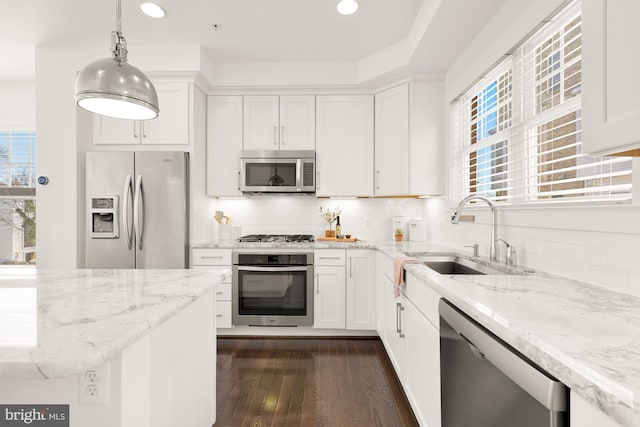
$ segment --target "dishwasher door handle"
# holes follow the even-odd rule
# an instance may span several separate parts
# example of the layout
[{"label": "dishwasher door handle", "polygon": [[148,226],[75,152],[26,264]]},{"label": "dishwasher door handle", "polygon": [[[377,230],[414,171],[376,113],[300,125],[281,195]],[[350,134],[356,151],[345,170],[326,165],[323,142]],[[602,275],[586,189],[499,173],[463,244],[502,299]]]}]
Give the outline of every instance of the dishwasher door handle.
[{"label": "dishwasher door handle", "polygon": [[497,339],[444,300],[440,300],[439,305],[440,317],[445,321],[469,344],[475,348],[474,354],[478,356],[476,351],[546,408],[555,412],[566,411],[568,407],[567,400],[568,391],[565,385],[546,374]]}]

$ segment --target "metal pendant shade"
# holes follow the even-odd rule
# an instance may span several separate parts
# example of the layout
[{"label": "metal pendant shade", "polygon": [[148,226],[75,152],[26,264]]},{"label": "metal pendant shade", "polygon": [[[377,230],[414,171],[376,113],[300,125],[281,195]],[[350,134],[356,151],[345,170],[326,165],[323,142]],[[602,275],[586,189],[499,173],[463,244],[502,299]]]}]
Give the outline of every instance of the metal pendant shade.
[{"label": "metal pendant shade", "polygon": [[126,41],[121,33],[120,12],[120,0],[117,0],[117,30],[112,33],[112,57],[98,60],[87,65],[78,75],[76,79],[75,98],[78,106],[93,113],[116,118],[138,120],[146,120],[156,118],[159,112],[157,93],[153,85],[146,75],[136,67],[127,62],[127,54]]}]

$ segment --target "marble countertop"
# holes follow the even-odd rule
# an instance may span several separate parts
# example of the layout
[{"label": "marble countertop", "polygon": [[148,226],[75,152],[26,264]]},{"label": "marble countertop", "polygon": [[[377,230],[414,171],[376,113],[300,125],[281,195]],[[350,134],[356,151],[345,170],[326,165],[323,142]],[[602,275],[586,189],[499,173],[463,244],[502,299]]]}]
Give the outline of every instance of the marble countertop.
[{"label": "marble countertop", "polygon": [[0,269],[0,379],[31,379],[54,378],[73,375],[98,366],[205,294],[230,273],[228,269],[172,270],[139,269],[135,270],[51,270],[19,267]]}]

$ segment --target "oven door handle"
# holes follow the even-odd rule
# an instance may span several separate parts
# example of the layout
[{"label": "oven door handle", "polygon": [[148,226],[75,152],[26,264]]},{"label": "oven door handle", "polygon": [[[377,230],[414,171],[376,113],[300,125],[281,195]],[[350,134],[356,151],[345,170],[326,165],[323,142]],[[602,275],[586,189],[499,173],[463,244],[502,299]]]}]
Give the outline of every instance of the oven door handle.
[{"label": "oven door handle", "polygon": [[242,271],[265,272],[289,272],[308,271],[309,266],[294,267],[257,267],[241,266],[237,266],[238,271]]}]

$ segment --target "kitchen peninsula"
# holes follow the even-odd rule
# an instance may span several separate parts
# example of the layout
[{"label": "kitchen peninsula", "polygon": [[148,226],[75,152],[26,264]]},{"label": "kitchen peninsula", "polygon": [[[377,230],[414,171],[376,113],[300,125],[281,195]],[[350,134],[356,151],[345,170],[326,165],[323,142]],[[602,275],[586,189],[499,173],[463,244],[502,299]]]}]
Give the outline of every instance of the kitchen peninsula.
[{"label": "kitchen peninsula", "polygon": [[215,338],[214,287],[231,273],[224,269],[196,270],[53,270],[10,268],[0,271],[0,304],[2,308],[0,320],[0,404],[69,405],[69,426],[134,426],[211,425],[215,420]]}]

